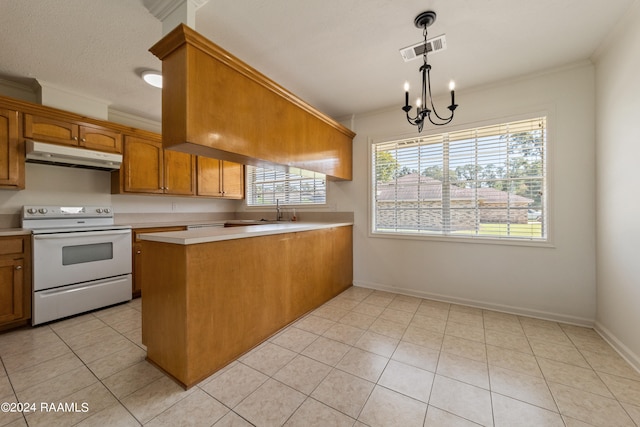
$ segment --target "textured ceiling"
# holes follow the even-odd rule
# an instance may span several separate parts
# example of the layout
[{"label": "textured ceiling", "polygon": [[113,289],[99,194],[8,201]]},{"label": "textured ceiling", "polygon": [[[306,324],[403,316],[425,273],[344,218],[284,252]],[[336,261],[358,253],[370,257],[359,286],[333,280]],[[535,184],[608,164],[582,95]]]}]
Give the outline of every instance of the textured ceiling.
[{"label": "textured ceiling", "polygon": [[[446,33],[448,49],[429,58],[433,67],[434,89],[445,91],[449,79],[455,79],[461,104],[466,90],[482,85],[589,59],[635,0],[444,0],[210,0],[196,12],[196,30],[327,114],[338,117],[399,105],[403,102],[402,85],[407,79],[417,88],[419,61],[404,63],[398,49],[420,41],[423,33],[413,26],[413,19],[420,12],[431,9],[438,13],[437,21],[429,29],[430,36]],[[161,91],[146,86],[138,76],[142,68],[161,69],[161,63],[147,50],[162,37],[162,25],[145,7],[142,0],[0,0],[0,78],[27,84],[34,79],[104,100],[114,109],[154,120],[160,120]]]}]

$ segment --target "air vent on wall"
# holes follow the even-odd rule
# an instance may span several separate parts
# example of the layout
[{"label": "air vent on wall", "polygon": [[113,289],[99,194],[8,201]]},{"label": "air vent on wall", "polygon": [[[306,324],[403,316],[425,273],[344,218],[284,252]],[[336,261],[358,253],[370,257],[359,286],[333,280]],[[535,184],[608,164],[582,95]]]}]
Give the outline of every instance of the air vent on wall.
[{"label": "air vent on wall", "polygon": [[[419,43],[400,49],[401,55],[406,63],[417,58],[422,57],[424,50],[424,42],[419,42]],[[427,40],[427,54],[433,54],[446,49],[446,39],[444,34]]]}]

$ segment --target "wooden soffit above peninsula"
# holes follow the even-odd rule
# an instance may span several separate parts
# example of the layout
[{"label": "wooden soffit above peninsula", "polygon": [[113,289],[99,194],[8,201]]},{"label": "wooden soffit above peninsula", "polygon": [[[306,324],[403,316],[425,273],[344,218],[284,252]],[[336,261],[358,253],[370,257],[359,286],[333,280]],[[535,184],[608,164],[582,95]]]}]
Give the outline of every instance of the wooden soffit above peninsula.
[{"label": "wooden soffit above peninsula", "polygon": [[162,95],[162,132],[164,148],[257,166],[273,164],[325,173],[329,178],[340,180],[352,180],[352,141],[355,133],[312,107],[284,88],[182,23],[149,50],[162,61],[163,84]]}]

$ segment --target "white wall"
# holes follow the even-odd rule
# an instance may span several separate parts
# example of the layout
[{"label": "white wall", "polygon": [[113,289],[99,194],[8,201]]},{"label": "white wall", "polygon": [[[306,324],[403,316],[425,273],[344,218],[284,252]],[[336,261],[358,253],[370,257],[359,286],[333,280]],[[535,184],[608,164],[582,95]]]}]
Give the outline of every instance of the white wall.
[{"label": "white wall", "polygon": [[235,212],[241,202],[232,200],[217,200],[182,197],[147,195],[110,195],[110,172],[27,163],[25,172],[26,184],[26,189],[20,191],[0,190],[0,214],[18,215],[23,205],[41,204],[46,205],[74,204],[93,205],[112,205],[115,213],[192,213]]},{"label": "white wall", "polygon": [[597,107],[597,217],[598,221],[597,280],[597,328],[640,370],[640,334],[637,329],[640,324],[640,263],[638,258],[640,237],[640,178],[637,173],[640,156],[640,125],[639,121],[640,105],[640,27],[636,24],[640,18],[640,6],[638,1],[597,58],[596,67]]},{"label": "white wall", "polygon": [[[489,121],[500,120],[539,111],[549,111],[550,185],[553,191],[550,195],[550,224],[553,229],[553,247],[540,247],[380,238],[370,237],[368,233],[369,203],[368,163],[370,139],[375,141],[416,135],[417,130],[407,124],[400,107],[402,96],[400,90],[397,108],[344,120],[357,134],[354,143],[354,181],[334,184],[331,190],[339,210],[355,210],[354,245],[354,284],[525,314],[584,324],[592,324],[595,318],[595,190],[594,69],[591,63],[583,63],[552,72],[497,84],[471,91],[458,90],[456,101],[460,104],[454,122],[455,128],[470,127]],[[425,127],[426,132],[442,132],[442,128]],[[448,100],[444,98],[440,104],[446,105]]]}]

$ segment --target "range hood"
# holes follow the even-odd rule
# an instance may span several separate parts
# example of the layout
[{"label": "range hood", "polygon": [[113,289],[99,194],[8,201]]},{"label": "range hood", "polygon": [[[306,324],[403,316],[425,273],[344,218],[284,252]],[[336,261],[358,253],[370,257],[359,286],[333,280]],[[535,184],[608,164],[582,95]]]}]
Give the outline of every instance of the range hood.
[{"label": "range hood", "polygon": [[26,140],[26,161],[34,163],[50,164],[62,166],[83,168],[110,171],[119,169],[122,162],[122,154],[100,152],[77,147],[57,145],[39,142],[31,140]]}]

